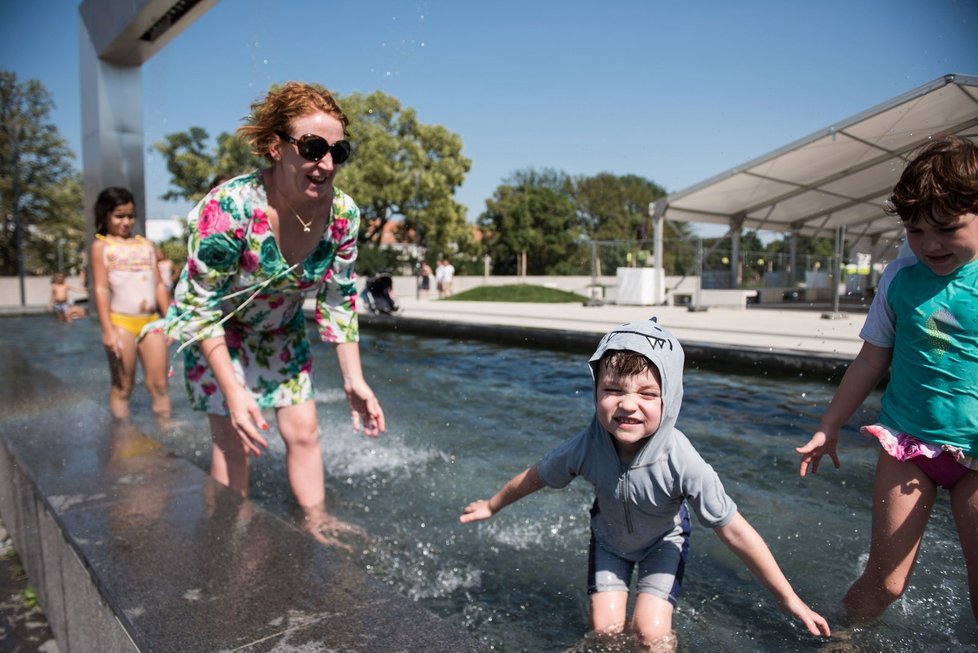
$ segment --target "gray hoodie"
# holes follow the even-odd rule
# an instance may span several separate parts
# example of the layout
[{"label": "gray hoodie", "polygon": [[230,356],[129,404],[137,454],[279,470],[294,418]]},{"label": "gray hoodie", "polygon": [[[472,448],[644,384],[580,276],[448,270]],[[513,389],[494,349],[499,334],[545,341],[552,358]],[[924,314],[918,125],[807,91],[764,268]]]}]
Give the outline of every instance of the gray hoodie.
[{"label": "gray hoodie", "polygon": [[674,427],[682,404],[684,355],[679,341],[653,320],[625,324],[604,336],[589,362],[592,378],[596,381],[598,363],[606,352],[617,350],[628,350],[642,354],[654,364],[660,373],[663,406],[660,425],[628,466],[621,463],[611,437],[594,416],[589,427],[547,454],[537,465],[541,478],[548,487],[560,488],[580,475],[596,488],[591,523],[594,534],[604,547],[627,559],[641,560],[651,548],[665,539],[680,544],[683,537],[681,507],[684,501],[705,527],[716,528],[729,523],[738,508],[726,493],[716,473],[702,458],[684,434]]}]

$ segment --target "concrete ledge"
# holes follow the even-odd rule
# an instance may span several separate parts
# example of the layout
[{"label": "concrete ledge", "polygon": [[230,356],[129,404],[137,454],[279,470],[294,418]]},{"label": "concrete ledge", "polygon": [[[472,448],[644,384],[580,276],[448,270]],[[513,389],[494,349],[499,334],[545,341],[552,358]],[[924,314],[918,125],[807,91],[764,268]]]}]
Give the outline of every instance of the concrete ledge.
[{"label": "concrete ledge", "polygon": [[154,651],[188,652],[299,650],[447,652],[488,652],[487,646],[396,593],[315,540],[210,480],[205,473],[130,427],[113,421],[104,409],[45,372],[30,366],[15,350],[0,347],[0,513],[12,537],[63,653]]},{"label": "concrete ledge", "polygon": [[[362,328],[397,331],[408,333],[453,338],[470,338],[510,345],[578,352],[588,354],[593,352],[603,333],[464,322],[361,313],[359,319]],[[815,352],[799,352],[741,345],[724,345],[686,340],[682,340],[687,368],[694,369],[700,368],[749,374],[771,374],[796,375],[801,372],[819,374],[825,381],[838,382],[853,359],[840,356]]]}]

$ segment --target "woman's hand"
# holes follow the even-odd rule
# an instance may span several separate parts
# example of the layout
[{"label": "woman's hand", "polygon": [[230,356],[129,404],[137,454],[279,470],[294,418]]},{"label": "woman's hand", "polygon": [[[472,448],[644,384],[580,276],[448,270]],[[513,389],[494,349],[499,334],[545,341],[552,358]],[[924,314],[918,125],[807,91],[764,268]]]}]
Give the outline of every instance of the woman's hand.
[{"label": "woman's hand", "polygon": [[377,437],[380,433],[385,431],[385,420],[383,411],[378,400],[364,379],[345,385],[344,390],[351,408],[353,426],[355,430],[359,431],[362,425],[364,434],[368,436]]},{"label": "woman's hand", "polygon": [[259,429],[268,430],[268,425],[257,403],[250,393],[244,388],[239,386],[238,390],[225,395],[229,411],[230,420],[236,434],[240,440],[246,455],[253,454],[256,458],[260,456],[261,449],[267,449],[267,441],[259,434]]}]

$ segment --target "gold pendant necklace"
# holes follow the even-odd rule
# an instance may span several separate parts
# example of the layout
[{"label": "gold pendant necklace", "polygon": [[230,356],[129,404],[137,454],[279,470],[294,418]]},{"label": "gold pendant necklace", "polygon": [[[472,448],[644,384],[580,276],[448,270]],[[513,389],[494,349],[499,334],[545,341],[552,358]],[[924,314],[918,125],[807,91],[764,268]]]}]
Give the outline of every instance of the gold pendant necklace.
[{"label": "gold pendant necklace", "polygon": [[290,206],[290,209],[296,218],[302,226],[304,232],[310,232],[311,230],[310,228],[312,224],[313,220],[308,221],[310,222],[305,222],[297,212]]},{"label": "gold pendant necklace", "polygon": [[307,233],[311,231],[311,226],[314,221],[314,219],[307,221],[303,220],[303,219],[286,199],[282,195],[282,199],[286,204],[296,219],[303,227],[303,231]]}]

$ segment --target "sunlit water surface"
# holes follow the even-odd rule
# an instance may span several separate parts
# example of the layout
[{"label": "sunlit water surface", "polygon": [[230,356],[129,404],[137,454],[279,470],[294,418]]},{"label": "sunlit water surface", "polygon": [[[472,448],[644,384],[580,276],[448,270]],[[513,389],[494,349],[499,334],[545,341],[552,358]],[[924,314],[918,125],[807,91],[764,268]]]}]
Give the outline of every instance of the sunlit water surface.
[{"label": "sunlit water surface", "polygon": [[[502,652],[558,653],[575,645],[587,627],[586,564],[590,486],[579,480],[564,490],[539,492],[483,523],[462,526],[457,516],[469,501],[491,495],[501,484],[587,423],[593,410],[592,391],[584,355],[374,331],[363,333],[362,354],[367,377],[382,400],[389,430],[378,441],[353,433],[331,345],[315,346],[316,399],[324,446],[328,496],[334,513],[369,532],[368,540],[349,539],[355,561],[376,577]],[[773,378],[687,371],[680,426],[718,473],[743,514],[763,534],[798,593],[836,626],[839,599],[865,563],[870,521],[870,489],[877,448],[854,427],[874,419],[880,396],[874,394],[843,434],[842,468],[799,480],[794,446],[804,443],[835,388],[819,378]],[[738,560],[705,528],[695,525],[681,602],[673,620],[681,651],[775,652],[844,650],[857,652],[978,651],[978,630],[968,607],[965,571],[946,496],[943,490],[930,522],[912,586],[878,623],[852,634],[846,648],[838,649],[810,636],[779,611]],[[73,387],[102,403],[108,392],[108,372],[96,321],[90,318],[65,326],[46,316],[0,319],[1,341],[13,344]],[[190,411],[183,388],[181,360],[175,360],[171,392],[179,428],[161,433],[149,415],[148,395],[140,387],[133,398],[133,422],[178,454],[208,470],[210,450],[205,417]],[[253,466],[252,497],[268,510],[286,516],[294,509],[285,474],[282,442],[273,436],[270,451]]]}]

